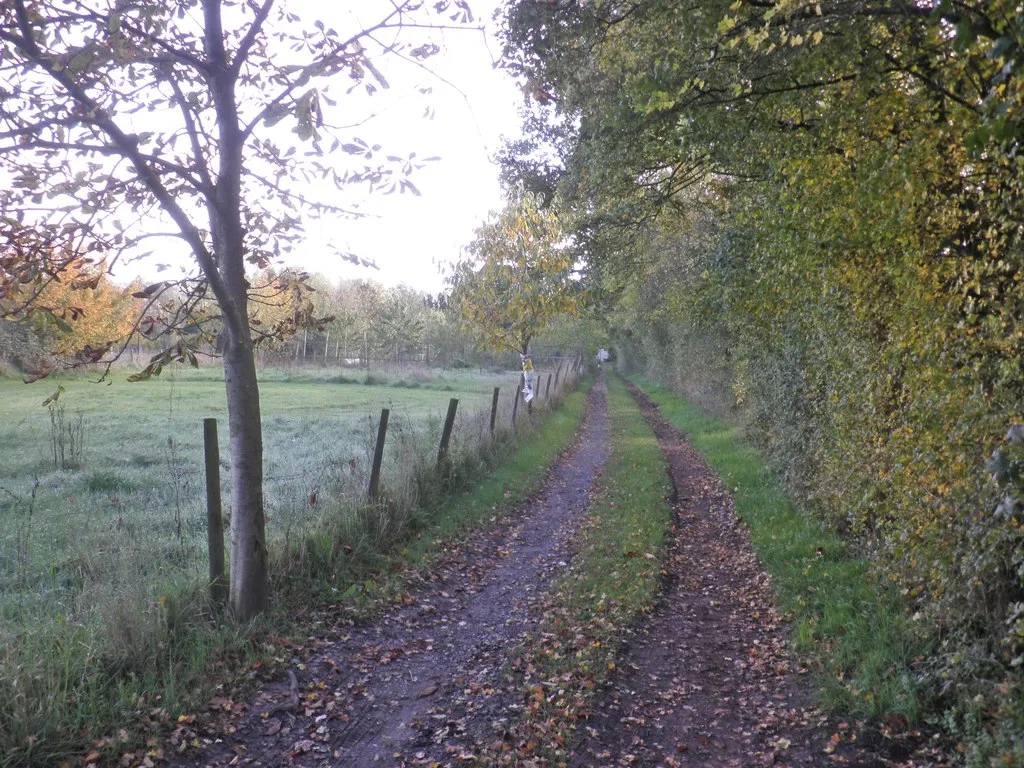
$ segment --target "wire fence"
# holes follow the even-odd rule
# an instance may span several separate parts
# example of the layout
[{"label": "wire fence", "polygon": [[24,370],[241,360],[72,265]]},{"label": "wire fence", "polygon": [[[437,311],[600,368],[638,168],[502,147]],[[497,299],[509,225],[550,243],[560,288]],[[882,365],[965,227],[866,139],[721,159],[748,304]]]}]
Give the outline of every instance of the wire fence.
[{"label": "wire fence", "polygon": [[[116,473],[92,472],[84,488],[57,501],[62,511],[43,511],[42,498],[54,491],[39,484],[17,493],[5,492],[0,509],[0,635],[43,621],[117,621],[118,605],[157,600],[174,583],[203,581],[208,573],[208,510],[203,455],[169,437],[162,447],[162,457],[137,468],[143,479],[127,483]],[[437,414],[425,417],[400,408],[391,409],[381,459],[378,500],[369,496],[380,415],[371,413],[356,419],[338,440],[319,439],[293,453],[303,458],[279,464],[272,444],[266,452],[264,481],[267,540],[272,552],[288,551],[299,539],[325,526],[333,518],[358,515],[360,509],[383,498],[392,508],[409,510],[420,501],[423,474],[439,470],[438,454],[445,425],[445,397],[439,392]],[[533,414],[516,399],[519,381],[511,380],[501,386],[498,399],[485,408],[455,408],[446,453],[455,456],[472,455],[529,427]],[[545,408],[573,384],[581,361],[576,357],[539,373],[535,407]],[[225,526],[231,536],[230,459],[223,450],[217,460]],[[279,440],[302,441],[302,433]]]}]

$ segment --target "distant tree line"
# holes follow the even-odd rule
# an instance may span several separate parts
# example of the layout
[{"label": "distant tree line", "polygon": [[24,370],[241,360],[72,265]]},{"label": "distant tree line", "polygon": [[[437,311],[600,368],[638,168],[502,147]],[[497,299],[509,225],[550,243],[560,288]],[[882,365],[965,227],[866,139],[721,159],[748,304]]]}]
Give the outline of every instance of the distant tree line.
[{"label": "distant tree line", "polygon": [[[316,365],[343,365],[361,367],[417,364],[434,367],[519,367],[518,357],[508,352],[479,350],[476,338],[453,310],[445,293],[425,293],[404,285],[386,286],[368,279],[350,279],[333,283],[320,273],[310,276],[268,269],[250,276],[250,314],[258,336],[257,359],[263,366]],[[119,352],[119,364],[139,369],[168,346],[168,337],[181,332],[181,319],[173,317],[187,304],[192,312],[208,318],[214,311],[208,299],[190,301],[187,286],[174,286],[161,294],[159,303],[149,304],[139,281],[121,288],[106,275],[73,265],[53,278],[33,301],[53,311],[13,313],[20,296],[4,299],[6,313],[18,319],[0,319],[0,367],[24,375],[47,369],[58,361],[90,365],[89,350],[104,347],[110,340],[126,338],[134,327],[140,330]],[[536,348],[540,357],[576,354],[581,343],[574,332],[558,333],[556,327]],[[216,330],[195,350],[198,360],[217,357]],[[81,286],[84,279],[93,287]]]}]

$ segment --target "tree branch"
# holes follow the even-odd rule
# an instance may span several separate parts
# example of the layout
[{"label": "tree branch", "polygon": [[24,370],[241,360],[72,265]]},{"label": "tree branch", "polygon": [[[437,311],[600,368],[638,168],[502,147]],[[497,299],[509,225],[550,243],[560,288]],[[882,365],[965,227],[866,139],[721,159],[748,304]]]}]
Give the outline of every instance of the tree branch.
[{"label": "tree branch", "polygon": [[206,246],[198,230],[139,150],[135,138],[127,135],[88,94],[83,87],[72,81],[65,71],[55,69],[36,41],[24,0],[14,0],[21,37],[13,41],[20,51],[36,66],[44,71],[64,89],[92,118],[94,124],[110,137],[126,159],[130,161],[144,184],[158,200],[181,231],[218,297],[227,300],[226,290],[217,272],[215,258]]},{"label": "tree branch", "polygon": [[348,216],[354,219],[366,218],[369,214],[340,207],[329,203],[315,202],[308,199],[303,195],[284,188],[278,183],[251,171],[243,170],[244,175],[257,181],[275,192],[308,208]]},{"label": "tree branch", "polygon": [[210,195],[214,193],[214,182],[210,175],[206,160],[199,139],[199,129],[195,122],[179,84],[172,70],[166,80],[172,89],[181,111],[195,158],[195,164],[203,184],[206,188],[205,194]]},{"label": "tree branch", "polygon": [[314,76],[342,63],[349,54],[344,53],[346,48],[379,29],[386,28],[387,22],[403,13],[400,7],[389,14],[382,20],[375,25],[358,32],[342,43],[338,44],[330,54],[316,60],[298,70],[295,77],[286,83],[285,88],[263,106],[242,130],[242,141],[247,141],[257,125],[273,112],[291,96],[295,90],[306,83]]},{"label": "tree branch", "polygon": [[231,65],[232,75],[237,76],[260,32],[274,4],[274,0],[265,0],[259,8],[253,21],[239,45],[238,50]]},{"label": "tree branch", "polygon": [[208,64],[189,52],[183,51],[172,46],[163,39],[122,20],[122,27],[132,33],[146,40],[164,51],[172,58],[180,63],[185,64],[193,68],[201,74],[208,75],[209,71]]}]

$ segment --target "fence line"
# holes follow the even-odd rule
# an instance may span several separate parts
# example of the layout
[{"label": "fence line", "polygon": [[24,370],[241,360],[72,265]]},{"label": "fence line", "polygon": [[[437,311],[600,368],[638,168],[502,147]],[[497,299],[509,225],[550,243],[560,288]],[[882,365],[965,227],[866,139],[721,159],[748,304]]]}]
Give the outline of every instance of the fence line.
[{"label": "fence line", "polygon": [[[226,552],[218,557],[218,540],[223,548],[226,526],[230,525],[231,499],[224,482],[216,419],[203,419],[204,479],[199,479],[191,448],[173,457],[175,469],[172,475],[151,485],[113,488],[102,515],[82,511],[86,533],[109,525],[108,546],[99,551],[77,549],[71,539],[45,567],[35,558],[37,544],[29,551],[21,542],[23,526],[32,539],[48,535],[55,521],[21,514],[13,531],[0,537],[0,563],[5,565],[0,580],[8,599],[18,599],[19,583],[48,584],[63,595],[118,589],[142,572],[163,573],[167,563],[205,578],[208,565],[211,598],[221,601],[228,582],[223,577]],[[418,491],[395,472],[392,457],[384,467],[384,455],[397,457],[399,464],[408,456],[429,472],[432,456],[424,455],[423,435],[428,434],[444,471],[444,458],[521,433],[523,427],[509,417],[520,418],[521,376],[517,376],[516,386],[494,387],[487,405],[466,411],[456,405],[444,422],[433,421],[427,430],[417,422],[389,419],[390,435],[376,424],[379,439],[373,441],[369,431],[343,454],[325,453],[299,465],[279,465],[286,472],[264,472],[264,482],[271,491],[266,497],[268,532],[287,551],[289,536],[294,544],[296,533],[345,510],[355,510],[366,501],[371,479],[376,491],[369,498],[379,500],[384,485],[396,481],[395,493],[414,500]],[[566,359],[546,372],[545,388],[537,387],[538,404],[552,403],[575,383],[575,377],[569,374]],[[141,561],[131,542],[149,543],[149,554]],[[403,428],[405,444],[386,445],[384,435],[389,440]],[[375,479],[369,458],[380,451]],[[136,583],[149,584],[147,576]]]},{"label": "fence line", "polygon": [[[372,504],[380,498],[380,481],[390,414],[390,409],[382,409],[374,442],[372,463],[367,495]],[[455,424],[459,400],[451,397],[438,446],[436,465],[438,471],[442,471],[445,459],[449,451],[450,442]],[[218,492],[215,499],[208,493],[208,506],[216,504],[216,518],[220,519],[219,504],[219,460],[211,460],[209,453],[206,460],[207,472],[207,489],[216,481]],[[547,372],[547,385],[544,389],[543,402],[551,403],[550,391],[553,377],[555,381],[555,398],[560,394],[559,378],[564,360],[560,362],[555,374]],[[500,395],[500,387],[494,387],[488,421],[490,435],[494,433]],[[512,406],[511,428],[515,434],[518,407],[522,392],[522,376],[517,379],[517,386]],[[211,578],[213,578],[215,565],[214,541],[215,533],[211,530],[210,534],[211,550],[210,558]],[[562,391],[575,382],[575,377],[568,372],[561,382]],[[579,368],[583,357],[578,355],[571,369],[573,375]],[[206,419],[203,424],[212,424],[212,434],[216,437],[216,419]],[[538,374],[536,400],[541,403],[541,382]],[[214,511],[211,507],[208,511],[208,520],[213,520]],[[291,477],[306,477],[302,474]],[[216,477],[210,476],[211,471]]]}]

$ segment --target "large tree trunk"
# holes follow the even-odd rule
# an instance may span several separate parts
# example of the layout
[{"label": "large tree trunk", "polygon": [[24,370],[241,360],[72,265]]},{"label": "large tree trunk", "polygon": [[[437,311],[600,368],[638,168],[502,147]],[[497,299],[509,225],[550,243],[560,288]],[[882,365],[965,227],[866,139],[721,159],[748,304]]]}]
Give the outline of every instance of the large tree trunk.
[{"label": "large tree trunk", "polygon": [[227,331],[223,354],[229,429],[229,453],[231,461],[231,525],[230,604],[236,619],[246,621],[267,607],[269,597],[263,490],[263,451],[260,403],[253,342],[247,310],[249,285],[245,275],[245,249],[241,190],[243,135],[240,126],[234,90],[236,73],[229,66],[224,44],[220,0],[204,0],[205,48],[213,66],[211,88],[216,109],[219,144],[218,171],[212,198],[207,198],[215,263],[209,267],[208,274],[217,278],[217,299]]},{"label": "large tree trunk", "polygon": [[230,441],[229,453],[231,464],[231,532],[230,603],[234,615],[243,621],[266,609],[268,601],[267,562],[263,490],[263,450],[259,393],[252,345],[232,341],[224,355],[224,366]]},{"label": "large tree trunk", "polygon": [[213,236],[222,260],[222,273],[228,298],[224,316],[233,316],[223,357],[229,429],[229,453],[231,461],[231,510],[230,605],[236,618],[245,622],[268,606],[268,559],[265,532],[265,516],[263,490],[263,450],[260,399],[255,362],[255,350],[247,318],[248,284],[245,277],[241,227],[225,216],[214,229]]}]

